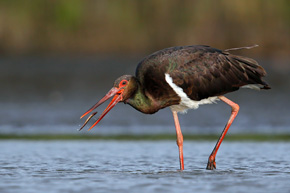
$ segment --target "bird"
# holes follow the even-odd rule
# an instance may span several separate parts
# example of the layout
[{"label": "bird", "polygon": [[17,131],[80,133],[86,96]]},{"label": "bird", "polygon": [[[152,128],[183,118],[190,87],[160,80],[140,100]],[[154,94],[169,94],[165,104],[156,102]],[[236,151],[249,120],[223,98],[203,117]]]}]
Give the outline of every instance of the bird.
[{"label": "bird", "polygon": [[[112,87],[107,94],[81,116],[83,118],[99,106],[110,98],[113,97],[109,104],[97,120],[92,125],[89,130],[98,124],[102,119],[117,103],[122,102],[131,106],[137,110],[145,114],[152,114],[164,108],[169,107],[172,111],[176,132],[176,142],[178,147],[180,170],[184,170],[183,145],[183,136],[178,117],[178,113],[185,112],[190,109],[197,109],[199,105],[216,103],[218,101],[222,101],[231,107],[231,115],[208,159],[206,169],[211,170],[216,169],[216,154],[228,130],[238,113],[240,106],[223,95],[239,90],[241,88],[248,88],[258,90],[271,88],[262,78],[266,76],[266,71],[255,60],[248,57],[232,54],[232,51],[243,49],[250,49],[258,45],[244,47],[234,48],[223,50],[204,45],[190,45],[188,46],[179,46],[167,48],[157,51],[146,57],[139,62],[136,69],[135,76],[131,75],[124,75],[116,79]],[[87,119],[80,129],[81,130],[97,112],[93,112]]]}]

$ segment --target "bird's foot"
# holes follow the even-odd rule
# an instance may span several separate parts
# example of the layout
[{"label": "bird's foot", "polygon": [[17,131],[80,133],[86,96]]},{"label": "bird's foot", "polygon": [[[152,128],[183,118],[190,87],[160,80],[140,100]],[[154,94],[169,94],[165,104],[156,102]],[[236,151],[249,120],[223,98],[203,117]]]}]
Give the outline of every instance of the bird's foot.
[{"label": "bird's foot", "polygon": [[212,170],[216,169],[216,165],[215,158],[212,156],[210,156],[208,162],[206,169],[211,170]]}]

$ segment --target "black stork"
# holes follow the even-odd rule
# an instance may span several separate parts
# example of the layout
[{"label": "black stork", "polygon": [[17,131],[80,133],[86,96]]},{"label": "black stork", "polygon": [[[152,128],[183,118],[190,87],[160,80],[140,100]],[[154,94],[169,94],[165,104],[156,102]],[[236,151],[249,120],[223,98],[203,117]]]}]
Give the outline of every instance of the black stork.
[{"label": "black stork", "polygon": [[[173,114],[176,130],[179,152],[180,170],[184,170],[183,147],[183,137],[178,118],[178,112],[183,112],[189,109],[196,109],[203,104],[211,104],[219,99],[232,107],[231,115],[208,160],[207,169],[211,170],[216,169],[216,165],[215,158],[218,150],[228,130],[236,116],[239,110],[239,105],[226,98],[224,94],[238,90],[239,88],[266,89],[270,89],[270,86],[261,78],[266,75],[266,71],[254,60],[250,58],[229,53],[229,51],[246,48],[246,50],[255,46],[229,49],[224,51],[203,45],[192,45],[194,46],[171,47],[156,52],[144,58],[138,65],[136,71],[136,76],[128,75],[123,75],[116,80],[112,89],[98,102],[80,117],[82,118],[91,112],[111,97],[114,97],[107,107],[97,120],[89,129],[93,128],[118,102],[127,103],[140,112],[147,114],[152,114],[166,107],[170,107]],[[84,127],[87,123],[97,112],[94,112],[89,116],[80,130]]]}]

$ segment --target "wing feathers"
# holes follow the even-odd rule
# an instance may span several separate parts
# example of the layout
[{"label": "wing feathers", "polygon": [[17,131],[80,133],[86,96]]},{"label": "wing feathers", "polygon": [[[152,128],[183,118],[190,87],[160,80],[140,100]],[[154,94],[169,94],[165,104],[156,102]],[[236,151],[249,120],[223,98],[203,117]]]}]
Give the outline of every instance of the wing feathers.
[{"label": "wing feathers", "polygon": [[[208,47],[194,53],[194,55],[188,55],[189,58],[187,63],[178,63],[178,66],[170,74],[175,84],[183,89],[192,100],[201,100],[212,96],[216,96],[237,90],[243,86],[251,84],[260,85],[262,89],[266,89],[271,88],[261,79],[266,75],[266,71],[253,59],[241,56],[238,56],[227,53]],[[183,73],[180,73],[180,68],[183,68]]]},{"label": "wing feathers", "polygon": [[146,88],[146,92],[153,96],[155,98],[166,98],[173,97],[172,94],[177,96],[171,88],[165,85],[168,85],[164,78],[165,74],[169,74],[175,85],[182,88],[185,93],[193,100],[201,100],[209,97],[222,95],[239,89],[240,87],[248,85],[259,85],[261,89],[268,89],[271,87],[261,79],[266,75],[266,71],[253,59],[242,56],[235,55],[207,46],[186,46],[182,47],[177,47],[169,48],[156,52],[142,60],[139,64],[136,70],[136,76],[142,85]]}]

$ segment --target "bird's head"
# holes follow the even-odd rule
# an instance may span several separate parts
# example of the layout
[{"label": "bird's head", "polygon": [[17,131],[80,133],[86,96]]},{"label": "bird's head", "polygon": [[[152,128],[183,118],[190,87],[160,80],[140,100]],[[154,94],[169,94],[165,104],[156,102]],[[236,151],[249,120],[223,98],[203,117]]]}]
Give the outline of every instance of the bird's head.
[{"label": "bird's head", "polygon": [[[82,118],[91,112],[99,106],[110,98],[113,97],[112,101],[109,104],[104,111],[100,116],[96,122],[89,128],[89,130],[99,123],[104,116],[119,102],[123,102],[130,98],[135,92],[137,88],[137,80],[134,76],[130,75],[124,75],[115,80],[114,85],[106,95],[93,106],[80,117],[81,118]],[[83,125],[80,129],[81,130],[88,122],[97,112],[93,112],[87,119]]]}]

